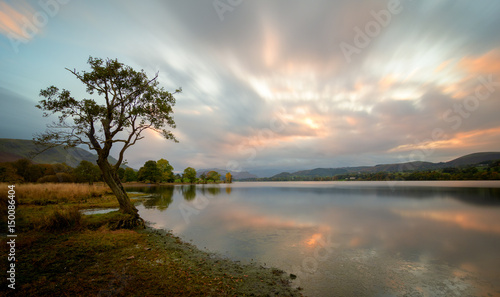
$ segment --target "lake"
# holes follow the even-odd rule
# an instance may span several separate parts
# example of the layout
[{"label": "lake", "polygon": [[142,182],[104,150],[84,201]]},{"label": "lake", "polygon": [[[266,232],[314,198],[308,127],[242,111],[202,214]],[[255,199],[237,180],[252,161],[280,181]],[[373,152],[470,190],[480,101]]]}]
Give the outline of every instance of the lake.
[{"label": "lake", "polygon": [[302,294],[311,296],[500,296],[500,181],[483,181],[369,182],[349,181],[345,182],[238,182],[231,184],[209,185],[156,186],[131,188],[127,191],[150,193],[151,197],[138,206],[140,215],[155,228],[166,229],[201,248],[216,252],[235,260],[245,262],[255,261],[263,265],[277,267],[297,276],[293,284],[304,289]]}]

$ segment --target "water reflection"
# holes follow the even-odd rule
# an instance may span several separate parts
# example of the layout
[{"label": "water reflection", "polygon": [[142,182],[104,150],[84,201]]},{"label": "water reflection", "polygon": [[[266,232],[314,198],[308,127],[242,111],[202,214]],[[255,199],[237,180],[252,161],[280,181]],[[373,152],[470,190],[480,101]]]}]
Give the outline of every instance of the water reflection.
[{"label": "water reflection", "polygon": [[[239,260],[255,260],[296,272],[307,296],[329,296],[334,289],[339,295],[353,294],[353,288],[365,288],[357,295],[404,295],[399,290],[405,289],[408,294],[459,296],[480,294],[469,290],[481,289],[481,293],[495,295],[500,288],[497,252],[500,247],[500,194],[497,188],[474,188],[472,184],[460,184],[460,189],[433,183],[426,187],[420,183],[418,187],[413,183],[391,187],[386,184],[326,183],[238,183],[231,185],[214,185],[180,186],[168,190],[172,199],[166,212],[151,211],[139,207],[140,214],[157,228],[167,228],[191,240],[201,248],[206,247],[213,251],[226,252],[229,256]],[[188,222],[181,216],[180,208],[187,205],[195,211]],[[150,208],[154,200],[143,207]],[[422,288],[414,293],[410,288]],[[159,194],[166,191],[158,187]]]},{"label": "water reflection", "polygon": [[186,201],[191,201],[195,199],[196,197],[196,186],[194,185],[184,185],[180,187],[183,196]]},{"label": "water reflection", "polygon": [[146,198],[143,202],[144,207],[149,209],[156,208],[161,211],[165,211],[173,201],[174,190],[174,186],[167,186],[163,187],[143,187],[133,188],[133,192],[138,192],[145,193],[149,194],[147,200]]}]

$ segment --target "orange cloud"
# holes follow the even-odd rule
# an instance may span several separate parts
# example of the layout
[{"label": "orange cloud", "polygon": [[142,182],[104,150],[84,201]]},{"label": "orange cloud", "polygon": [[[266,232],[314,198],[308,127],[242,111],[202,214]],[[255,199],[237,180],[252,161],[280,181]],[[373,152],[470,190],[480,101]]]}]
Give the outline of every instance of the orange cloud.
[{"label": "orange cloud", "polygon": [[395,76],[393,75],[389,75],[384,77],[379,81],[379,85],[381,89],[385,90],[390,88],[397,80]]},{"label": "orange cloud", "polygon": [[399,152],[417,150],[427,151],[435,149],[464,148],[470,148],[474,150],[473,146],[479,148],[488,146],[492,144],[492,142],[498,142],[500,131],[500,126],[488,129],[482,129],[464,132],[456,133],[453,138],[434,141],[428,140],[430,141],[413,144],[407,144],[401,145],[390,150],[387,152]]},{"label": "orange cloud", "polygon": [[444,69],[450,64],[450,60],[447,60],[443,62],[439,65],[438,66],[434,71],[436,72],[440,72]]},{"label": "orange cloud", "polygon": [[17,7],[15,8],[4,2],[0,2],[0,33],[7,36],[12,33],[28,39],[32,36],[28,36],[23,30],[24,20],[27,19],[29,20],[32,19],[34,12],[33,8],[23,1],[18,1],[20,2],[16,2]]},{"label": "orange cloud", "polygon": [[277,33],[272,26],[268,25],[264,30],[263,54],[264,63],[268,67],[272,67],[277,61],[278,56],[279,52],[279,38]]},{"label": "orange cloud", "polygon": [[459,68],[463,69],[470,73],[477,74],[489,74],[500,73],[500,49],[494,49],[483,55],[479,57],[466,57],[461,60],[458,64]]}]

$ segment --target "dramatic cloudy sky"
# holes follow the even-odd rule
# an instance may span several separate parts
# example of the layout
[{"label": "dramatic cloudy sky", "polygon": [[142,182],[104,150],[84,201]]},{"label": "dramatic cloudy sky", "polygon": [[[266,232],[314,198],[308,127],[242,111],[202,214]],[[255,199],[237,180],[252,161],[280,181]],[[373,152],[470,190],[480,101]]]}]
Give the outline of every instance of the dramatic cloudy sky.
[{"label": "dramatic cloudy sky", "polygon": [[88,56],[116,58],[126,64],[153,74],[158,70],[161,85],[170,91],[182,86],[184,92],[177,96],[174,116],[178,127],[173,131],[181,143],[168,142],[152,132],[129,152],[126,158],[132,167],[139,168],[146,160],[167,158],[178,171],[190,166],[197,168],[217,167],[247,170],[257,172],[271,168],[282,170],[374,164],[414,160],[443,161],[474,151],[500,151],[500,1],[351,1],[257,1],[241,0],[175,1],[129,1],[14,0],[0,2],[0,137],[30,139],[35,132],[42,132],[47,121],[35,107],[40,89],[53,85],[71,90],[79,99],[85,96],[84,90],[64,67],[86,70]]}]

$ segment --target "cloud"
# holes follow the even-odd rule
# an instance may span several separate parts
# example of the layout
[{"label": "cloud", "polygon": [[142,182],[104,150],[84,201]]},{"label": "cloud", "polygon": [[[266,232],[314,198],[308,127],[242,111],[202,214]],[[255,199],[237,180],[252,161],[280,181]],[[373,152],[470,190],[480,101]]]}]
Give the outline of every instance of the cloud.
[{"label": "cloud", "polygon": [[[178,128],[173,131],[182,143],[173,144],[148,133],[146,144],[138,144],[127,157],[133,166],[139,167],[148,159],[168,158],[178,168],[225,167],[228,161],[237,161],[246,169],[275,166],[283,167],[357,165],[396,161],[399,155],[431,143],[437,148],[428,161],[440,161],[440,157],[453,158],[457,152],[471,153],[470,149],[495,150],[497,146],[487,138],[494,138],[500,125],[497,115],[500,106],[499,93],[496,89],[467,116],[458,115],[456,104],[464,105],[467,97],[473,95],[480,84],[478,76],[500,78],[500,38],[494,28],[500,27],[498,16],[500,5],[495,1],[472,3],[403,1],[401,13],[392,15],[388,23],[348,64],[339,46],[341,42],[352,43],[357,34],[355,28],[365,29],[366,25],[375,20],[374,14],[387,8],[387,3],[372,1],[324,1],[310,3],[299,1],[244,1],[225,14],[222,22],[210,1],[151,2],[146,5],[131,1],[109,2],[96,11],[94,2],[73,2],[65,7],[64,14],[47,29],[46,38],[17,57],[11,56],[4,73],[18,73],[17,80],[9,74],[0,78],[10,86],[31,85],[27,83],[49,75],[36,67],[29,73],[14,65],[40,65],[44,57],[38,49],[69,53],[63,66],[54,61],[51,67],[63,69],[71,59],[83,62],[87,57],[76,57],[87,50],[94,56],[112,57],[150,74],[159,72],[161,83],[168,91],[183,87],[183,93],[178,95],[174,116]],[[444,130],[446,138],[429,142],[436,128]],[[466,145],[465,139],[477,141],[477,146]],[[60,76],[57,85],[66,86],[67,82]],[[75,34],[62,34],[61,25]],[[1,30],[8,28],[6,19]],[[14,9],[14,4],[2,4]]]},{"label": "cloud", "polygon": [[18,36],[30,40],[33,36],[28,33],[32,32],[26,30],[26,24],[31,22],[29,20],[33,19],[33,16],[35,11],[32,6],[31,6],[23,0],[17,1],[11,5],[6,2],[0,2],[0,33],[10,38]]}]

